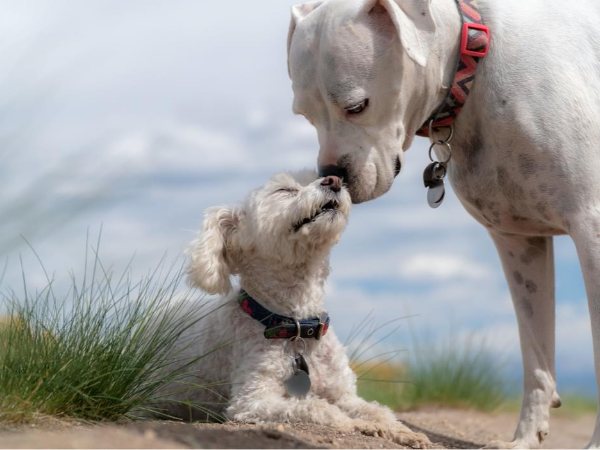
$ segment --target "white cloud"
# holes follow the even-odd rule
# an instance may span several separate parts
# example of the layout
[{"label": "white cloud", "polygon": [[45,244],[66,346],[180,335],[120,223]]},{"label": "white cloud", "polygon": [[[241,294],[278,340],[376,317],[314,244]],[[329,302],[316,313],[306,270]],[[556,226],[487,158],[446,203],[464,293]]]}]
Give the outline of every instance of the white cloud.
[{"label": "white cloud", "polygon": [[433,282],[462,279],[481,280],[488,279],[492,277],[491,271],[487,268],[455,255],[446,255],[431,252],[426,254],[419,254],[412,256],[408,259],[400,264],[399,271],[401,277],[415,281],[429,281]]},{"label": "white cloud", "polygon": [[154,126],[146,131],[131,132],[119,138],[108,147],[105,156],[106,161],[117,167],[126,167],[142,174],[162,172],[176,172],[183,173],[192,172],[200,176],[213,173],[217,171],[226,171],[229,167],[242,164],[247,158],[248,152],[244,145],[239,139],[221,132],[216,132],[205,129],[200,126],[179,122],[171,122]]},{"label": "white cloud", "polygon": [[566,373],[584,373],[593,369],[593,352],[590,316],[585,298],[574,304],[564,304],[558,305],[556,313],[557,319],[556,331],[557,361]]},{"label": "white cloud", "polygon": [[270,119],[266,110],[262,108],[254,107],[248,113],[247,122],[250,127],[255,129],[259,129],[267,127],[270,123]]}]

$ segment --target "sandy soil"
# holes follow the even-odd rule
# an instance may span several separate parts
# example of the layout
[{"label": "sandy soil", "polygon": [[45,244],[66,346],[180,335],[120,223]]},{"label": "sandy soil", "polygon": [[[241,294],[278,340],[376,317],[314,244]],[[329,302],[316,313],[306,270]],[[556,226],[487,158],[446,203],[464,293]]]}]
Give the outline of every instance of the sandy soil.
[{"label": "sandy soil", "polygon": [[[45,420],[34,426],[0,430],[0,448],[213,448],[402,448],[391,442],[380,438],[366,436],[356,433],[345,433],[326,427],[303,424],[293,425],[275,425],[262,426],[231,424],[222,425],[212,424],[185,424],[173,422],[144,422],[104,425],[91,425],[75,422]],[[437,448],[479,448],[491,439],[511,439],[518,415],[514,413],[491,414],[447,409],[431,409],[399,414],[400,418],[414,429],[426,433]],[[595,421],[594,416],[584,416],[577,418],[553,417],[551,435],[544,448],[582,448],[590,437]]]},{"label": "sandy soil", "polygon": [[[426,432],[433,442],[436,437],[432,433],[446,437],[470,442],[472,447],[478,448],[493,440],[511,441],[518,421],[518,413],[498,413],[488,414],[471,411],[466,411],[447,409],[428,409],[428,410],[400,413],[399,416],[409,427]],[[549,437],[543,444],[543,448],[583,448],[589,441],[592,435],[596,419],[595,415],[584,415],[577,417],[567,417],[561,413],[552,411]]]},{"label": "sandy soil", "polygon": [[12,430],[0,435],[0,448],[229,448],[402,448],[389,441],[356,433],[343,433],[326,427],[303,424],[287,425],[269,425],[265,426],[230,424],[221,425],[211,424],[186,424],[171,422],[139,422],[131,424],[87,427],[83,425],[57,432],[43,431],[33,431],[29,429]]}]

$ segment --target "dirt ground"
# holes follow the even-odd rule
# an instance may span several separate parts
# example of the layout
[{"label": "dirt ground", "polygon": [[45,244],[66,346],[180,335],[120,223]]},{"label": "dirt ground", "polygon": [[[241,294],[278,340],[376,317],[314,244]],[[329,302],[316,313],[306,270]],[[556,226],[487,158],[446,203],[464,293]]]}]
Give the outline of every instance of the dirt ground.
[{"label": "dirt ground", "polygon": [[[265,426],[230,424],[185,424],[173,422],[141,422],[106,425],[88,425],[81,423],[46,420],[33,427],[17,428],[0,430],[0,448],[162,448],[388,448],[401,448],[392,442],[379,438],[366,436],[356,433],[344,433],[327,427],[304,424],[292,425],[271,425]],[[511,439],[517,419],[516,413],[486,414],[477,412],[445,409],[431,409],[398,414],[413,429],[426,433],[437,448],[479,448],[489,441],[495,439]],[[554,417],[551,424],[551,435],[544,445],[545,448],[582,448],[590,437],[596,418],[588,415],[576,418]]]},{"label": "dirt ground", "polygon": [[[480,412],[445,409],[427,409],[397,414],[412,429],[425,432],[433,442],[443,442],[444,438],[466,441],[472,448],[480,448],[487,443],[493,440],[511,441],[519,418],[518,412],[489,414]],[[550,449],[563,448],[582,448],[587,445],[592,435],[596,419],[595,415],[588,414],[575,417],[568,417],[563,414],[551,411],[550,434],[541,447]],[[448,448],[461,448],[452,446],[452,440],[448,444]],[[437,440],[439,435],[443,440]]]}]

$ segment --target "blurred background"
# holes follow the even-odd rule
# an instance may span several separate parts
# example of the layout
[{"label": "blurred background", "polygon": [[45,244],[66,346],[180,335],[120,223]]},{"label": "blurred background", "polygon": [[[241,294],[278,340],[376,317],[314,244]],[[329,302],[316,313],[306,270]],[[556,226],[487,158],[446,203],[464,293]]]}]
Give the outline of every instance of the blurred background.
[{"label": "blurred background", "polygon": [[[0,272],[3,290],[22,290],[22,271],[31,285],[42,288],[48,283],[34,253],[26,246],[26,238],[55,279],[54,290],[67,289],[70,271],[81,272],[88,234],[93,241],[103,227],[100,256],[105,265],[123,269],[135,253],[132,271],[144,273],[156,266],[164,255],[175,260],[200,226],[204,209],[213,205],[235,203],[277,171],[315,166],[318,148],[316,133],[304,119],[291,113],[292,93],[286,65],[286,41],[291,0],[273,2],[176,0],[107,0],[65,1],[1,0],[0,27]],[[466,214],[451,191],[441,209],[429,210],[420,176],[427,162],[427,141],[418,139],[407,154],[404,169],[391,191],[383,198],[353,208],[350,225],[333,254],[326,302],[338,335],[344,337],[371,312],[378,321],[411,315],[384,345],[411,351],[414,338],[451,345],[468,337],[486,344],[503,364],[517,387],[521,372],[517,325],[499,261],[487,232]],[[574,247],[568,238],[556,239],[557,274],[557,369],[559,390],[595,396],[591,335],[586,297]]]}]

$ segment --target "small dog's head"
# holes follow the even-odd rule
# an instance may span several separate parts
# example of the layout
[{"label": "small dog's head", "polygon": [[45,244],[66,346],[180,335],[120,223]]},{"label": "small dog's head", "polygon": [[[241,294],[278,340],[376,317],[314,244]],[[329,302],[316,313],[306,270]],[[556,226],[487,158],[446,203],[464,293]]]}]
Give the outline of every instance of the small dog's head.
[{"label": "small dog's head", "polygon": [[188,273],[192,284],[212,294],[226,294],[232,290],[230,276],[243,273],[244,268],[254,265],[280,265],[283,271],[287,267],[304,264],[328,251],[335,244],[346,225],[351,205],[351,198],[338,177],[318,178],[314,170],[295,173],[284,173],[275,175],[261,188],[253,192],[240,207],[214,207],[206,210],[203,229],[190,248],[191,261]]}]

